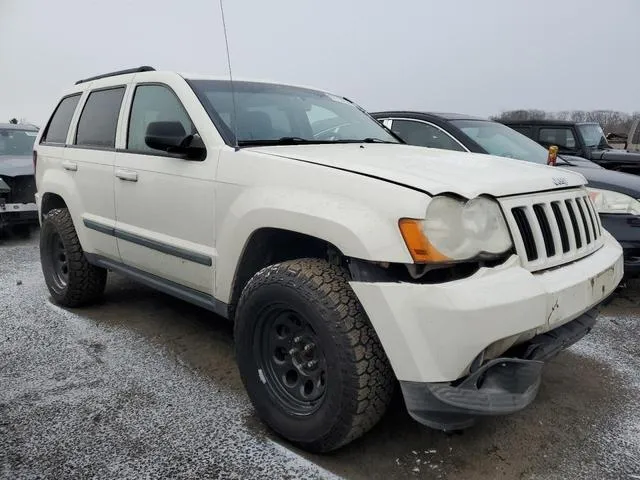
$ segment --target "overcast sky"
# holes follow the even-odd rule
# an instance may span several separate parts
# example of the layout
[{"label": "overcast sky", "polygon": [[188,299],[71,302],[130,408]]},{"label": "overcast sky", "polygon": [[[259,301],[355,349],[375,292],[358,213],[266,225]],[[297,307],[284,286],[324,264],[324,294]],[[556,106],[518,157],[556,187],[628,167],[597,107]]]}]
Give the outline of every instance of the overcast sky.
[{"label": "overcast sky", "polygon": [[[640,0],[537,0],[533,1],[489,0],[228,0],[224,1],[233,72],[236,77],[267,79],[313,86],[349,97],[369,110],[402,108],[460,112],[485,116],[512,108],[567,109],[613,109],[630,112],[640,110]],[[79,78],[137,65],[151,65],[156,68],[221,75],[227,74],[223,34],[218,0],[0,0],[0,122],[16,116],[42,125],[60,91]]]}]

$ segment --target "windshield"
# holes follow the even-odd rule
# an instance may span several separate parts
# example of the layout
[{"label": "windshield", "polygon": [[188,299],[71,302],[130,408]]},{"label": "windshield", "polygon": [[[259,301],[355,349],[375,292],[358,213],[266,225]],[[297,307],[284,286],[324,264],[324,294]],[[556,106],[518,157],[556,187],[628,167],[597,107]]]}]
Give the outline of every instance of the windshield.
[{"label": "windshield", "polygon": [[608,148],[609,146],[603,131],[599,124],[583,124],[578,126],[578,128],[586,146],[591,148],[595,147]]},{"label": "windshield", "polygon": [[0,128],[0,156],[15,156],[30,155],[32,154],[33,146],[37,133],[36,131],[16,129],[4,129]]},{"label": "windshield", "polygon": [[232,94],[230,82],[214,80],[193,80],[189,82],[205,107],[211,118],[229,144],[235,144],[235,128],[234,121],[237,114],[237,127],[238,145],[259,145],[309,143],[388,142],[399,143],[396,139],[376,121],[354,104],[342,98],[322,92],[296,87],[253,82],[233,82],[235,98]]},{"label": "windshield", "polygon": [[482,120],[454,120],[450,122],[482,147],[488,154],[522,160],[535,163],[546,164],[548,159],[548,151],[536,142],[512,129],[500,123]]}]

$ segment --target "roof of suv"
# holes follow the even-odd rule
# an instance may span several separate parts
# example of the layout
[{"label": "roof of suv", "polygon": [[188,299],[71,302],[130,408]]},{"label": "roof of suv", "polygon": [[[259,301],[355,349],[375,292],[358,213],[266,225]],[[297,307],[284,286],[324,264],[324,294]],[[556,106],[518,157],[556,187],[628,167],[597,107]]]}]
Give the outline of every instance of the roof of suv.
[{"label": "roof of suv", "polygon": [[512,125],[543,125],[564,126],[568,126],[590,124],[599,124],[596,122],[578,122],[574,121],[554,120],[534,119],[529,120],[500,120],[500,123]]},{"label": "roof of suv", "polygon": [[381,112],[375,112],[371,115],[377,116],[392,115],[401,115],[424,116],[438,117],[445,120],[486,120],[486,118],[478,117],[470,115],[465,114],[453,113],[435,112],[419,111],[383,111]]},{"label": "roof of suv", "polygon": [[[225,77],[210,75],[162,70],[158,72],[155,68],[148,66],[138,67],[104,73],[76,81],[74,85],[78,85],[97,80],[131,74],[149,72],[164,73],[168,73],[181,76],[185,79],[194,80],[205,80],[230,81],[229,77]],[[318,92],[329,93],[322,89],[306,85],[296,85],[272,80],[241,78],[234,78],[233,82],[248,82],[263,83],[279,85],[299,88],[313,90]]]}]

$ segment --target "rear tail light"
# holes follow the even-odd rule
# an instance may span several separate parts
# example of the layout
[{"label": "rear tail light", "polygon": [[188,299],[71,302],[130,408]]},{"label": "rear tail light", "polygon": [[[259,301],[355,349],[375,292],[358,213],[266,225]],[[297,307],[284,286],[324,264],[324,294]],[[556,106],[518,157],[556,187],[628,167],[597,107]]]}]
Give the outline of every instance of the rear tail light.
[{"label": "rear tail light", "polygon": [[37,162],[37,151],[35,150],[34,149],[32,153],[33,159],[34,173],[36,168]]}]

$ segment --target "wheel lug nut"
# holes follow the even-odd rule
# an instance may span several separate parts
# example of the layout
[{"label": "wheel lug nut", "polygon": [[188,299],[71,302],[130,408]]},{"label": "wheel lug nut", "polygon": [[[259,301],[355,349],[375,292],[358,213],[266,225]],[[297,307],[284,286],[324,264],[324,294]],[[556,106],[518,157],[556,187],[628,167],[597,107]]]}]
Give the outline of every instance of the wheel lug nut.
[{"label": "wheel lug nut", "polygon": [[304,350],[306,352],[308,352],[312,350],[312,349],[316,346],[312,343],[305,345]]},{"label": "wheel lug nut", "polygon": [[294,348],[290,349],[288,353],[290,354],[288,355],[294,356],[297,352],[298,354],[298,349]]},{"label": "wheel lug nut", "polygon": [[293,343],[301,343],[303,339],[301,336],[296,336],[293,341],[295,342]]},{"label": "wheel lug nut", "polygon": [[308,367],[306,368],[313,368],[317,365],[317,361],[316,360],[312,360],[308,362],[307,362],[306,366]]}]

